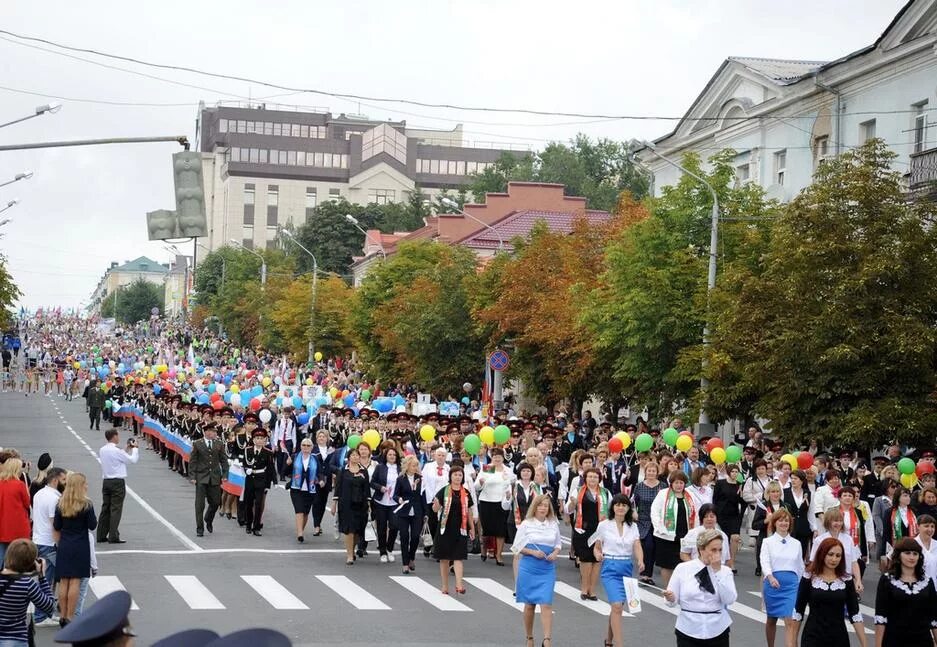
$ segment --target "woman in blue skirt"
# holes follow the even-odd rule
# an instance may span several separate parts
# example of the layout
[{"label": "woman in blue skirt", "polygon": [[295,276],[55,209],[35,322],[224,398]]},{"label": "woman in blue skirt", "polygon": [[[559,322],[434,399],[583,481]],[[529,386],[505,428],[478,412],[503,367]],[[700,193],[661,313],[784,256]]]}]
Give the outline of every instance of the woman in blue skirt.
[{"label": "woman in blue skirt", "polygon": [[549,495],[538,495],[531,502],[525,519],[518,528],[511,551],[520,556],[516,586],[516,600],[524,605],[524,625],[526,633],[527,647],[534,647],[533,625],[536,605],[541,606],[541,622],[544,634],[542,647],[551,647],[552,619],[552,606],[556,574],[556,561],[562,546],[559,524]]},{"label": "woman in blue skirt", "polygon": [[790,535],[792,524],[792,516],[786,508],[782,508],[769,517],[767,526],[769,535],[763,542],[760,563],[764,579],[763,586],[763,598],[767,619],[765,627],[767,646],[774,647],[778,618],[784,618],[786,626],[788,620],[792,618],[800,581],[804,568],[801,546],[798,540]]},{"label": "woman in blue skirt", "polygon": [[619,493],[613,497],[610,504],[609,518],[599,523],[597,530],[588,540],[593,549],[596,560],[601,563],[600,576],[611,608],[605,643],[605,647],[623,647],[623,638],[621,619],[624,607],[628,602],[624,584],[624,578],[630,578],[643,572],[643,551],[638,527],[635,521],[635,514],[628,497]]}]

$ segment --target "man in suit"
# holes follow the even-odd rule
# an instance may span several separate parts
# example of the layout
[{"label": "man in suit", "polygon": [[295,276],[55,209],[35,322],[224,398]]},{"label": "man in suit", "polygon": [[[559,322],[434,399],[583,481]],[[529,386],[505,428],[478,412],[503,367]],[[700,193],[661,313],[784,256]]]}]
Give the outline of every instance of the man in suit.
[{"label": "man in suit", "polygon": [[[204,436],[193,443],[190,455],[189,468],[192,483],[196,485],[195,511],[198,537],[203,537],[205,527],[211,534],[213,531],[213,521],[221,500],[221,485],[228,473],[228,462],[224,447],[224,443],[217,438],[217,429],[214,422],[204,424],[203,428]],[[206,497],[208,501],[208,511],[205,511]]]},{"label": "man in suit", "polygon": [[315,439],[315,434],[321,429],[328,430],[331,417],[328,405],[320,405],[317,413],[312,419],[310,426],[311,436]]}]

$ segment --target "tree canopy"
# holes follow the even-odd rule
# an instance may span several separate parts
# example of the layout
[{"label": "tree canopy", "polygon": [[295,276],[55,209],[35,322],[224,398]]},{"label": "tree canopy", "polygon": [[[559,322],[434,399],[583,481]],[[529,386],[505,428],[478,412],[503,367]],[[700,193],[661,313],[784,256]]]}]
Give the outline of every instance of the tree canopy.
[{"label": "tree canopy", "polygon": [[101,306],[101,312],[103,317],[113,317],[119,322],[127,324],[133,324],[141,320],[149,319],[152,309],[157,308],[162,314],[164,307],[164,287],[139,278],[129,285],[119,287],[105,298]]}]

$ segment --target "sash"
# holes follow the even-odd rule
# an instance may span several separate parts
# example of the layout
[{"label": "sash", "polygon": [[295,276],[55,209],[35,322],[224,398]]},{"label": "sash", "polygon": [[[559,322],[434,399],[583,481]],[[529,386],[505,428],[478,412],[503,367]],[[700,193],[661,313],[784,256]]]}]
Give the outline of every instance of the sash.
[{"label": "sash", "polygon": [[[599,495],[596,500],[598,516],[598,521],[601,522],[607,518],[608,505],[609,495],[608,490],[600,486],[599,489]],[[583,484],[578,493],[576,524],[575,529],[582,534],[583,531],[582,525],[583,523],[583,502],[588,491],[588,487]]]},{"label": "sash", "polygon": [[848,515],[850,520],[849,531],[848,531],[854,546],[859,546],[859,523],[857,514],[854,506],[851,505],[847,513],[842,511],[844,518]]},{"label": "sash", "polygon": [[905,508],[905,516],[903,520],[900,515],[900,508],[895,507],[892,511],[892,524],[894,532],[894,540],[896,541],[905,536],[902,527],[907,528],[907,536],[912,538],[917,536],[918,532],[916,517],[909,508]]},{"label": "sash", "polygon": [[[665,497],[665,513],[664,522],[665,528],[668,532],[676,530],[678,498],[673,493],[672,489],[668,488]],[[686,493],[684,493],[683,502],[686,510],[688,529],[694,528],[696,519],[695,507],[691,497]]]},{"label": "sash", "polygon": [[[306,484],[305,488],[308,492],[315,493],[317,488],[316,477],[317,477],[318,459],[314,454],[310,454],[308,466],[306,470]],[[291,485],[292,489],[300,489],[303,481],[302,457],[302,453],[298,452],[293,458]]]},{"label": "sash", "polygon": [[[439,533],[442,534],[445,532],[447,520],[451,509],[452,499],[451,486],[447,485],[444,489],[443,507],[440,514],[439,525]],[[461,524],[460,531],[463,536],[467,535],[468,513],[468,494],[464,486],[459,489],[459,494],[461,510]]]},{"label": "sash", "polygon": [[518,482],[515,488],[514,499],[514,514],[515,526],[519,527],[522,522],[519,501],[519,496],[522,491],[528,497],[528,507],[532,500],[534,491],[537,495],[542,494],[542,489],[538,483],[530,482],[530,491],[525,491],[522,483]]}]

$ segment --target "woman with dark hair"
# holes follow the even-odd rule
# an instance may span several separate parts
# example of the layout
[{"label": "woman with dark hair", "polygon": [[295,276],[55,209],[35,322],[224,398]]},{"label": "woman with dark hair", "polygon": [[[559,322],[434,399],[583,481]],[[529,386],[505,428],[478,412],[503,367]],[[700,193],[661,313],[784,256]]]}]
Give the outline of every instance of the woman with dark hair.
[{"label": "woman with dark hair", "polygon": [[683,562],[698,558],[696,542],[697,537],[703,532],[707,530],[716,530],[720,532],[723,539],[723,546],[722,563],[728,565],[728,561],[730,557],[730,550],[728,536],[717,525],[717,515],[713,504],[703,504],[699,509],[698,513],[699,523],[696,528],[690,530],[682,540],[680,548],[680,558]]},{"label": "woman with dark hair", "polygon": [[501,556],[507,532],[507,513],[504,505],[510,501],[512,486],[515,479],[514,473],[505,463],[503,449],[495,447],[490,450],[490,463],[481,470],[476,479],[475,487],[478,493],[479,516],[484,537],[494,541],[494,558],[497,565],[504,566]]},{"label": "woman with dark hair", "polygon": [[916,516],[910,506],[911,500],[911,492],[907,488],[898,486],[892,500],[892,506],[885,514],[883,521],[883,544],[879,548],[879,556],[888,558],[887,546],[894,546],[899,539],[906,538],[913,538],[917,536],[918,532]]},{"label": "woman with dark hair", "polygon": [[433,500],[432,506],[439,519],[438,530],[433,546],[434,557],[439,560],[441,581],[441,593],[448,594],[450,564],[453,568],[456,581],[455,591],[464,595],[463,576],[463,562],[467,557],[469,540],[474,540],[475,534],[471,508],[474,503],[466,487],[463,487],[464,469],[460,464],[453,464],[449,470],[448,484],[439,490]]},{"label": "woman with dark hair", "polygon": [[679,552],[681,542],[688,532],[697,525],[698,517],[693,501],[684,491],[688,478],[685,473],[678,471],[671,474],[669,487],[658,493],[651,506],[651,517],[655,542],[655,557],[660,569],[665,589],[668,585],[673,571],[680,562]]},{"label": "woman with dark hair", "polygon": [[601,521],[587,543],[592,546],[596,560],[601,563],[600,575],[611,609],[605,643],[606,647],[622,647],[623,641],[621,621],[622,613],[628,602],[625,590],[623,578],[629,578],[643,570],[643,556],[640,537],[631,503],[627,496],[619,494],[613,497],[610,504],[610,518]]},{"label": "woman with dark hair", "polygon": [[790,476],[790,487],[784,489],[782,498],[785,505],[792,515],[793,521],[792,536],[801,543],[802,553],[805,562],[809,553],[811,541],[816,527],[816,517],[812,514],[811,499],[806,473],[802,470],[798,469],[793,471]]},{"label": "woman with dark hair", "polygon": [[808,604],[810,612],[804,625],[804,630],[801,640],[801,647],[849,647],[850,642],[843,618],[843,608],[847,610],[848,619],[853,624],[860,647],[865,647],[866,643],[863,618],[859,608],[859,599],[854,580],[847,570],[844,545],[837,539],[830,537],[822,541],[816,551],[816,559],[809,564],[800,581],[793,615],[790,624],[789,645],[795,644]]},{"label": "woman with dark hair", "polygon": [[399,452],[396,444],[392,441],[385,441],[381,446],[381,457],[370,479],[370,486],[373,493],[371,505],[372,517],[376,523],[376,532],[381,563],[394,562],[394,547],[396,542],[398,530],[393,518],[395,508],[398,504],[395,495],[396,484],[400,470],[399,465]]},{"label": "woman with dark hair", "polygon": [[49,583],[46,578],[47,560],[39,558],[37,546],[28,539],[19,538],[11,542],[5,554],[0,575],[0,591],[2,591],[2,605],[0,605],[0,645],[7,647],[26,647],[30,644],[27,609],[30,602],[50,617],[55,609],[55,601]]},{"label": "woman with dark hair", "polygon": [[344,535],[344,542],[346,553],[346,566],[354,565],[356,559],[355,546],[358,538],[363,537],[368,516],[369,486],[369,476],[366,467],[361,465],[361,454],[355,450],[351,450],[347,453],[348,462],[338,473],[336,478],[331,509],[331,515],[337,516],[339,532]]},{"label": "woman with dark hair", "polygon": [[587,541],[594,534],[599,524],[607,518],[608,506],[611,496],[609,491],[601,485],[602,475],[598,469],[591,467],[583,472],[582,481],[583,485],[576,490],[570,490],[567,512],[575,515],[572,537],[572,545],[580,565],[581,592],[579,597],[584,600],[598,600],[593,591],[598,581],[599,570],[595,554]]},{"label": "woman with dark hair", "polygon": [[[512,496],[509,505],[510,517],[509,524],[513,525],[514,535],[526,518],[529,507],[534,498],[544,493],[540,485],[534,481],[535,469],[530,463],[525,461],[520,463],[517,469],[518,478],[512,489]],[[514,552],[513,565],[512,563],[515,581],[517,580],[520,557]]]},{"label": "woman with dark hair", "polygon": [[876,647],[903,647],[931,645],[937,638],[937,592],[933,581],[925,576],[921,546],[909,537],[903,537],[895,541],[891,566],[887,572],[881,575],[878,585],[875,606]]},{"label": "woman with dark hair", "polygon": [[643,480],[637,482],[632,491],[634,504],[638,512],[637,522],[641,539],[644,558],[645,569],[640,575],[640,581],[645,584],[654,585],[653,574],[655,559],[655,541],[650,513],[651,507],[658,493],[668,487],[659,480],[659,466],[656,462],[650,461],[643,465]]},{"label": "woman with dark hair", "polygon": [[714,489],[713,501],[719,527],[729,538],[728,545],[729,559],[726,563],[736,574],[735,559],[740,546],[740,536],[742,521],[742,511],[741,484],[737,481],[741,471],[737,464],[728,464],[726,468],[726,478],[717,480]]}]

